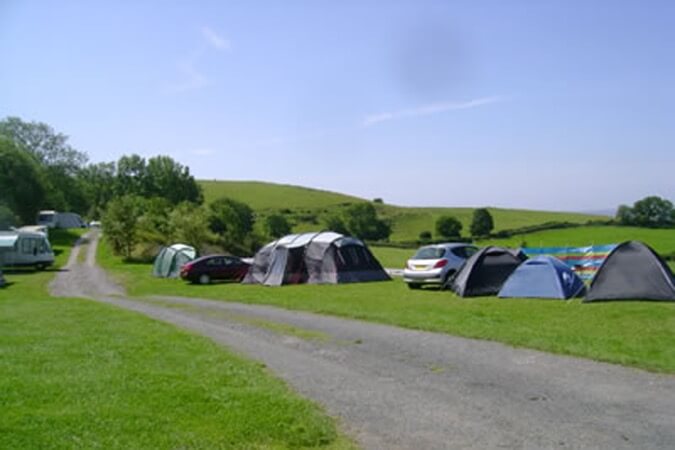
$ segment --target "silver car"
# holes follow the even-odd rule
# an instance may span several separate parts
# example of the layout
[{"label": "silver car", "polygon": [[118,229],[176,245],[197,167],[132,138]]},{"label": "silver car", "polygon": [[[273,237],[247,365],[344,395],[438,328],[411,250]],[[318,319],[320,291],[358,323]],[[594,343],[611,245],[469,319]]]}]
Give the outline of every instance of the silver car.
[{"label": "silver car", "polygon": [[403,279],[407,283],[409,288],[416,289],[426,284],[437,285],[441,286],[446,282],[448,278],[454,274],[471,255],[478,251],[478,247],[463,243],[443,243],[421,247],[412,258],[408,260],[404,270]]}]

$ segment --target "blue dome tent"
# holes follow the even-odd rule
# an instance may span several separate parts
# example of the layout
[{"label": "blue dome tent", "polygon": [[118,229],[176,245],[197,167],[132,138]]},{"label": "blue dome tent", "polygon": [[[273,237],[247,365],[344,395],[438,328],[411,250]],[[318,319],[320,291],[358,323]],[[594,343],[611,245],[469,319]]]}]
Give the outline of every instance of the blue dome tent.
[{"label": "blue dome tent", "polygon": [[523,262],[511,275],[504,284],[498,295],[502,298],[540,298],[567,299],[581,295],[585,290],[585,286],[581,278],[564,263],[555,257],[549,256],[539,256]]}]

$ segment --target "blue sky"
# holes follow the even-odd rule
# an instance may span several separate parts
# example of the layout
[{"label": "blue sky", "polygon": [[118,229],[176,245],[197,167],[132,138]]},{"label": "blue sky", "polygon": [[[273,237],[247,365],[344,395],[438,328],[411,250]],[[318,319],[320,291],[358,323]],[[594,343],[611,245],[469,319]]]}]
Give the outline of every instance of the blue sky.
[{"label": "blue sky", "polygon": [[558,210],[589,210],[611,208],[653,194],[675,199],[675,2],[571,1],[312,1],[258,2],[118,1],[100,2],[1,0],[0,5],[0,118],[9,115],[45,122],[71,137],[71,143],[95,161],[113,161],[123,154],[167,154],[189,166],[196,177],[210,179],[253,179],[323,188],[404,205],[495,206]]}]

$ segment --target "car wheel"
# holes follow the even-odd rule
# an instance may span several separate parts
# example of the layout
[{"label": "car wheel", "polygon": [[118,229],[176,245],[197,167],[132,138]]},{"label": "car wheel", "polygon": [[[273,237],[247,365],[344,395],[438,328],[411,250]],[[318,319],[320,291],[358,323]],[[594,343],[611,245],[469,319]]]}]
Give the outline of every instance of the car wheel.
[{"label": "car wheel", "polygon": [[39,263],[41,264],[36,264],[35,267],[36,270],[41,271],[45,270],[47,266],[45,264]]},{"label": "car wheel", "polygon": [[415,283],[408,283],[409,290],[410,289],[419,289],[421,288],[421,284]]},{"label": "car wheel", "polygon": [[210,284],[210,282],[211,280],[209,275],[207,274],[201,274],[199,278],[199,283],[203,285]]}]

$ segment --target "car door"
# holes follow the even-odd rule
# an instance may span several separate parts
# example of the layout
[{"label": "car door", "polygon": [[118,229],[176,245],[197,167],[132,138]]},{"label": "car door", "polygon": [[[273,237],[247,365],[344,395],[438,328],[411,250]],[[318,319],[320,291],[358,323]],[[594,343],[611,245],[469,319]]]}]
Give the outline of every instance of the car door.
[{"label": "car door", "polygon": [[228,257],[224,257],[223,260],[224,274],[224,278],[229,280],[237,278],[237,262],[235,258]]},{"label": "car door", "polygon": [[205,264],[205,269],[206,274],[208,274],[211,279],[221,279],[223,275],[223,265],[221,257],[214,257],[208,259]]}]

